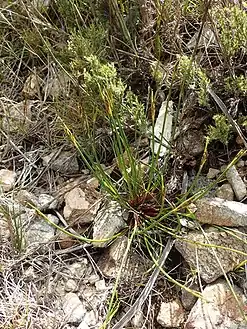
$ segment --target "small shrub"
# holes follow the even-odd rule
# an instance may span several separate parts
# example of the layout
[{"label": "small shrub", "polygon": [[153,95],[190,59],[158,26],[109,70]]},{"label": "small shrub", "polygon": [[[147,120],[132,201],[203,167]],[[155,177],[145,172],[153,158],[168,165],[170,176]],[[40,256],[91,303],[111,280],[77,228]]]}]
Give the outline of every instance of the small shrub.
[{"label": "small shrub", "polygon": [[218,114],[216,115],[214,115],[213,118],[215,122],[215,126],[209,126],[208,134],[209,142],[215,141],[219,141],[225,145],[227,146],[232,134],[232,128],[227,119],[224,115]]},{"label": "small shrub", "polygon": [[183,83],[188,87],[196,90],[198,97],[199,104],[202,106],[206,106],[208,102],[208,97],[207,88],[210,82],[205,72],[199,67],[197,63],[193,61],[190,57],[184,55],[179,58],[179,62],[178,69],[180,78]]},{"label": "small shrub", "polygon": [[82,29],[81,30],[72,32],[69,38],[68,43],[68,51],[70,55],[71,61],[71,66],[72,72],[75,76],[79,76],[83,73],[85,66],[87,62],[84,57],[88,57],[92,55],[96,56],[103,61],[106,55],[106,43],[107,31],[106,27],[91,25],[90,27]]},{"label": "small shrub", "polygon": [[233,77],[229,77],[225,79],[225,82],[226,90],[231,92],[235,94],[237,96],[247,96],[247,77],[243,76],[245,75],[239,75],[241,76]]},{"label": "small shrub", "polygon": [[214,12],[213,16],[216,22],[216,25],[219,31],[219,35],[221,43],[224,53],[228,56],[234,56],[242,48],[246,51],[247,43],[247,13],[243,10],[237,6],[233,6],[229,8],[227,7],[220,10]]}]

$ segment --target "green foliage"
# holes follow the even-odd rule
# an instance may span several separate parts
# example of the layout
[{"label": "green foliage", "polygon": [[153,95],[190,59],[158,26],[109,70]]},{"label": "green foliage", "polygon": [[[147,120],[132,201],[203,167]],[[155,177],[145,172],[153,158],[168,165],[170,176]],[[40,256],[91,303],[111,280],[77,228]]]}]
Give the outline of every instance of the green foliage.
[{"label": "green foliage", "polygon": [[104,118],[115,116],[124,124],[131,121],[135,122],[135,119],[138,118],[139,128],[141,128],[145,122],[144,107],[140,103],[137,98],[127,87],[118,76],[116,69],[113,64],[107,63],[108,64],[101,63],[97,57],[93,55],[84,58],[87,63],[83,73],[84,100],[86,108],[88,113],[92,113],[95,118],[97,114]]},{"label": "green foliage", "polygon": [[225,79],[226,90],[227,90],[233,93],[238,96],[247,96],[247,77],[243,76],[245,75],[242,75],[234,77],[229,77]]},{"label": "green foliage", "polygon": [[186,1],[182,1],[182,11],[183,15],[189,17],[194,18],[192,19],[198,18],[203,14],[204,6],[204,1],[200,0],[184,0]]},{"label": "green foliage", "polygon": [[93,1],[87,0],[79,0],[81,1],[73,0],[58,0],[60,1],[56,1],[57,5],[58,12],[66,28],[70,32],[83,26],[85,27],[85,16],[89,19],[96,14],[95,13],[95,12],[99,2],[98,0],[91,2]]},{"label": "green foliage", "polygon": [[106,55],[106,44],[107,30],[105,26],[93,25],[93,24],[87,28],[81,29],[77,31],[72,32],[69,38],[68,43],[68,50],[70,55],[70,59],[71,67],[73,75],[78,77],[82,75],[86,66],[88,61],[84,58],[92,55],[96,56],[100,59],[104,59]]},{"label": "green foliage", "polygon": [[219,31],[219,35],[221,43],[224,53],[228,56],[233,56],[243,48],[243,50],[246,50],[247,44],[247,13],[238,6],[233,6],[229,8],[227,7],[221,9],[214,12],[213,17],[214,17]]},{"label": "green foliage", "polygon": [[180,80],[188,87],[196,90],[198,97],[199,104],[202,106],[206,106],[208,102],[208,97],[207,88],[210,83],[210,81],[207,76],[205,72],[200,68],[198,64],[189,57],[185,55],[181,56],[180,56],[179,60],[178,69]]},{"label": "green foliage", "polygon": [[208,133],[209,142],[215,141],[219,141],[225,145],[228,145],[228,143],[232,136],[232,128],[227,119],[224,115],[218,114],[216,115],[214,115],[213,118],[215,122],[215,126],[209,126]]}]

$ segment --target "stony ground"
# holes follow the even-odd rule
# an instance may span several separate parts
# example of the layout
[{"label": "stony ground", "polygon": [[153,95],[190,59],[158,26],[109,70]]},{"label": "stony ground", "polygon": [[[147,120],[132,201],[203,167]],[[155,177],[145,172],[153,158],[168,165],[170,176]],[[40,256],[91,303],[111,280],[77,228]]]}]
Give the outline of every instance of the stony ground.
[{"label": "stony ground", "polygon": [[[113,1],[89,3],[64,1],[5,1],[0,7],[1,69],[0,100],[0,310],[0,329],[142,329],[165,328],[198,329],[247,329],[247,188],[246,95],[247,91],[246,62],[247,18],[245,5],[237,1],[197,1],[200,6],[191,1],[184,1],[181,8],[169,2],[130,1],[128,5]],[[131,54],[130,29],[127,34],[125,29],[132,19],[138,27],[137,46],[138,56]],[[79,20],[85,8],[82,35],[69,16],[76,13]],[[99,107],[107,111],[108,121],[100,115],[92,125],[94,109]],[[161,35],[165,38],[162,56],[157,60],[157,44],[162,41]],[[148,176],[153,171],[152,182],[139,180],[138,172]],[[109,33],[110,46],[103,45],[106,29]],[[95,23],[102,19],[105,25],[98,30]],[[169,8],[181,9],[181,17]],[[114,24],[114,11],[121,24]],[[223,12],[222,16],[217,16],[215,8]],[[135,17],[135,11],[138,6],[139,21]],[[233,32],[235,38],[229,37],[228,30]],[[22,22],[33,28],[30,32]],[[196,63],[190,65],[189,55]],[[121,9],[125,20],[121,22]],[[164,19],[163,26],[157,17]],[[149,110],[143,115],[145,106]],[[116,109],[120,114],[114,117]]]}]

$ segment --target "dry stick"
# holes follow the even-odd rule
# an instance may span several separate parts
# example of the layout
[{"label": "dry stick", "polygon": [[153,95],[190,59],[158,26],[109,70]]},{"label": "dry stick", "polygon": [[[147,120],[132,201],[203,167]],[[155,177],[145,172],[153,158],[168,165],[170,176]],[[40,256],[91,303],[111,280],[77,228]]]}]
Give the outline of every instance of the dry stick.
[{"label": "dry stick", "polygon": [[147,298],[148,297],[159,274],[160,270],[163,266],[173,246],[174,242],[173,240],[172,242],[170,237],[168,240],[165,248],[157,265],[157,266],[150,277],[148,282],[143,290],[141,294],[136,301],[130,308],[127,312],[120,320],[116,325],[114,325],[112,329],[122,329],[125,325],[136,313],[144,303]]},{"label": "dry stick", "polygon": [[247,150],[247,142],[244,135],[243,134],[239,126],[229,113],[227,109],[225,104],[223,102],[208,85],[207,91],[208,89],[208,92],[212,97],[222,111],[226,116],[227,118],[230,122],[236,131],[243,142],[244,145]]}]

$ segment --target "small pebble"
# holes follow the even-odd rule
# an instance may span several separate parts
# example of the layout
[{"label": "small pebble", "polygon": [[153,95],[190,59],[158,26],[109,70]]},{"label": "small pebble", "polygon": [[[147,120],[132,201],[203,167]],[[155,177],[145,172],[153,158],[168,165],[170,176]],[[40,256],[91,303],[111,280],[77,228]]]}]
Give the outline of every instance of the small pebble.
[{"label": "small pebble", "polygon": [[216,194],[217,197],[225,200],[233,201],[234,199],[234,192],[230,184],[226,183],[227,184],[224,184],[217,189]]},{"label": "small pebble", "polygon": [[5,169],[1,169],[0,172],[0,188],[1,188],[3,192],[7,192],[11,190],[13,188],[16,178],[16,173],[13,171]]},{"label": "small pebble", "polygon": [[239,160],[236,165],[238,168],[244,167],[245,165],[245,161],[243,160]]},{"label": "small pebble", "polygon": [[220,172],[220,170],[213,168],[209,168],[209,170],[207,176],[208,179],[213,179],[217,177]]},{"label": "small pebble", "polygon": [[235,193],[236,199],[239,201],[243,199],[246,195],[247,192],[245,184],[239,174],[235,166],[232,166],[226,173],[227,180],[228,180],[232,187]]}]

